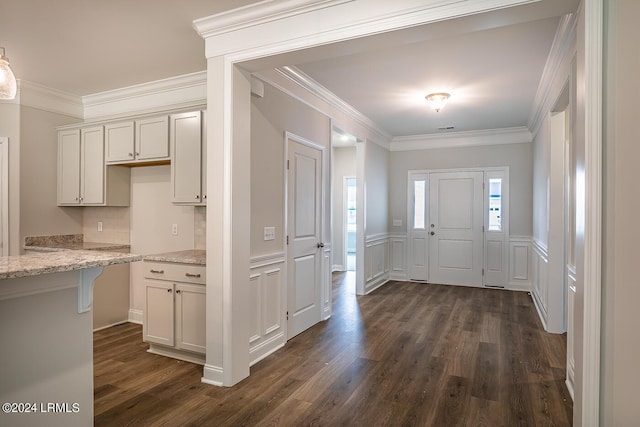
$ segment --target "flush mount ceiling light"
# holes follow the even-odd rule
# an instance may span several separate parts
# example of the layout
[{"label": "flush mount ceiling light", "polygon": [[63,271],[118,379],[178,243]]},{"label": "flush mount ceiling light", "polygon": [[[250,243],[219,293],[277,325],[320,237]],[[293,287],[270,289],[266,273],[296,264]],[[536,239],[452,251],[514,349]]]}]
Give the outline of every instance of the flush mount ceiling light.
[{"label": "flush mount ceiling light", "polygon": [[8,59],[5,55],[5,48],[0,46],[0,99],[14,99],[16,95],[17,89],[16,81],[15,76],[10,67]]},{"label": "flush mount ceiling light", "polygon": [[425,96],[426,100],[433,109],[438,112],[443,108],[447,101],[450,97],[450,93],[441,92],[437,93],[432,93]]}]

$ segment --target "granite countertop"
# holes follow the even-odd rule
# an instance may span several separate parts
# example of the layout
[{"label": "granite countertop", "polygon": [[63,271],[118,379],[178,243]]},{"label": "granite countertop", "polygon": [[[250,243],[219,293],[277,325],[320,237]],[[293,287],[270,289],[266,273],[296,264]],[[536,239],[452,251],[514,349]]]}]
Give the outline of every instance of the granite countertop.
[{"label": "granite countertop", "polygon": [[104,252],[93,250],[89,251],[83,250],[63,250],[53,252],[4,257],[0,257],[0,279],[7,279],[39,275],[60,272],[70,271],[94,267],[133,262],[142,260],[142,256],[133,254],[110,252]]},{"label": "granite countertop", "polygon": [[49,252],[69,250],[82,250],[105,251],[111,251],[124,250],[129,251],[131,245],[125,244],[104,243],[92,242],[87,242],[83,241],[83,235],[65,235],[47,236],[27,237],[23,248],[26,250],[42,252]]},{"label": "granite countertop", "polygon": [[206,265],[206,250],[194,249],[192,250],[187,250],[148,255],[144,256],[144,261],[171,262],[189,264]]}]

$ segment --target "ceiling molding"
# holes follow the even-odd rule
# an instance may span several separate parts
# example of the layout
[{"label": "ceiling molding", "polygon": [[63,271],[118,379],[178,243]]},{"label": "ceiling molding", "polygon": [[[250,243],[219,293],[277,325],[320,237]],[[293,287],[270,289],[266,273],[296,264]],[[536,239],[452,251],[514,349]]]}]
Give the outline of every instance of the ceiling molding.
[{"label": "ceiling molding", "polygon": [[[207,58],[229,55],[235,63],[292,51],[415,26],[446,19],[536,2],[540,0],[442,0],[438,1],[396,0],[391,3],[385,0],[369,1],[273,0],[258,3],[194,21],[195,30],[206,40],[205,53]],[[294,10],[288,13],[285,8],[298,5]],[[249,22],[240,22],[248,16]],[[332,6],[335,10],[327,11]]]},{"label": "ceiling molding", "polygon": [[406,151],[432,149],[441,148],[464,147],[509,144],[528,143],[532,141],[532,136],[528,128],[523,127],[473,131],[458,132],[443,134],[431,134],[395,137],[391,143],[390,151]]},{"label": "ceiling molding", "polygon": [[550,51],[541,78],[528,122],[528,126],[534,138],[545,118],[552,107],[551,103],[556,101],[551,97],[554,84],[563,69],[568,78],[571,70],[567,70],[562,66],[567,64],[568,58],[570,63],[577,49],[576,42],[577,14],[569,14],[562,17],[558,25]]},{"label": "ceiling molding", "polygon": [[84,114],[84,119],[125,117],[137,114],[144,114],[156,111],[185,108],[207,104],[207,71],[193,73],[155,81],[99,93],[83,96]]},{"label": "ceiling molding", "polygon": [[375,142],[379,145],[388,150],[390,145],[380,141],[391,141],[392,137],[374,122],[316,81],[296,67],[292,66],[287,66],[273,70],[280,75],[297,86],[303,89],[330,108],[319,108],[292,91],[288,90],[262,74],[258,73],[253,74],[255,77],[273,86],[279,90],[310,107],[331,118],[336,120],[336,113],[329,110],[333,109],[343,114],[368,130],[372,133],[370,140]]},{"label": "ceiling molding", "polygon": [[23,80],[18,80],[18,94],[16,97],[16,103],[25,106],[73,117],[79,118],[83,118],[83,107],[81,97],[51,88],[35,83]]},{"label": "ceiling molding", "polygon": [[205,38],[235,31],[245,28],[259,25],[308,12],[329,7],[340,4],[353,1],[355,0],[263,0],[263,1],[202,18],[193,21],[193,26],[200,36]]}]

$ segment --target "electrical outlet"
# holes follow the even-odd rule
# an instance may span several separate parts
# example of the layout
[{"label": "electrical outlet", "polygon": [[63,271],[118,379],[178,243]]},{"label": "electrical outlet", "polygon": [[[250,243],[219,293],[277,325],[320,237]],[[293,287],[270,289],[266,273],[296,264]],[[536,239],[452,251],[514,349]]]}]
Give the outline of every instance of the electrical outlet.
[{"label": "electrical outlet", "polygon": [[97,230],[98,232],[102,232],[103,230],[103,223],[102,221],[98,221],[97,224]]},{"label": "electrical outlet", "polygon": [[178,224],[172,224],[172,228],[171,231],[172,235],[177,236],[178,234]]}]

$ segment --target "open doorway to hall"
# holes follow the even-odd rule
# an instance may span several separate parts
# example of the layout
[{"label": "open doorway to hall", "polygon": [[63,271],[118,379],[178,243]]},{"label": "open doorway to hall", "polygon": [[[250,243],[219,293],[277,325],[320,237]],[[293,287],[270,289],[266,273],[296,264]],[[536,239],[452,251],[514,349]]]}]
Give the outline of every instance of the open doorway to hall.
[{"label": "open doorway to hall", "polygon": [[351,272],[355,272],[356,268],[356,231],[357,223],[356,190],[356,181],[355,177],[346,177],[344,181],[344,195],[345,199],[344,208],[344,235],[345,259],[346,271]]}]

